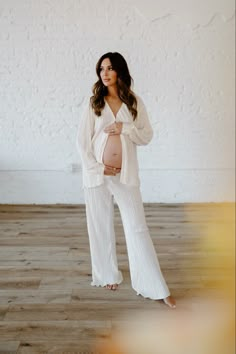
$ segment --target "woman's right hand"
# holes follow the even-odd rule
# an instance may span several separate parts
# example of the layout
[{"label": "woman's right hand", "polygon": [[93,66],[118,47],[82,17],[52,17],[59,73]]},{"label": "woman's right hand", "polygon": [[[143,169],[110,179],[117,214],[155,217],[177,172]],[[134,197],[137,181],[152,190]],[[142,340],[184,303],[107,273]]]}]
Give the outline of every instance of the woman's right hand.
[{"label": "woman's right hand", "polygon": [[121,169],[119,168],[117,168],[105,165],[104,174],[104,175],[113,176],[115,176],[118,172],[119,174]]}]

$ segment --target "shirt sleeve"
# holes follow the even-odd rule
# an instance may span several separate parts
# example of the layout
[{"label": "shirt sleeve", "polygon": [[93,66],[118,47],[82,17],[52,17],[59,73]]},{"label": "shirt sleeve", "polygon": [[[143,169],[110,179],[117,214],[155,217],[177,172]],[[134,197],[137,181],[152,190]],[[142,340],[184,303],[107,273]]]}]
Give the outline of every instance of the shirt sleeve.
[{"label": "shirt sleeve", "polygon": [[138,113],[136,119],[131,123],[123,123],[122,130],[122,134],[127,135],[130,139],[133,142],[138,145],[146,145],[152,140],[153,134],[153,130],[149,120],[146,108],[142,100],[138,97],[137,99],[138,103],[137,107]]},{"label": "shirt sleeve", "polygon": [[94,132],[94,115],[89,99],[87,99],[83,109],[78,128],[78,132],[76,141],[76,145],[78,150],[80,154],[81,159],[83,168],[88,172],[94,174],[99,174],[103,173],[104,168],[103,164],[97,162],[93,153],[92,146],[92,139]]}]

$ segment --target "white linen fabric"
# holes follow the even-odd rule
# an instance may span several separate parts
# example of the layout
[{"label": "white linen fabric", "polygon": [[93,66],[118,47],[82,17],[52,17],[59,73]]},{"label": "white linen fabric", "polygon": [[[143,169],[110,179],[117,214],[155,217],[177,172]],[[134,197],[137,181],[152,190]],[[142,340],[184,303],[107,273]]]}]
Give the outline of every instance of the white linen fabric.
[{"label": "white linen fabric", "polygon": [[[137,145],[146,145],[151,141],[153,134],[145,106],[140,97],[136,96],[138,114],[135,121],[124,102],[115,117],[110,107],[106,101],[100,117],[96,116],[88,99],[86,101],[80,121],[76,143],[81,157],[83,172],[83,184],[85,196],[87,223],[90,247],[92,268],[92,281],[91,285],[102,286],[109,284],[121,283],[123,278],[117,264],[115,233],[113,221],[114,205],[114,197],[119,207],[123,223],[128,254],[132,286],[135,291],[145,297],[153,299],[165,299],[170,293],[162,274],[154,247],[146,224],[140,189],[140,182],[138,172]],[[121,132],[122,156],[122,164],[120,173],[115,176],[104,176],[103,152],[109,135],[103,130],[115,121],[123,123]]]},{"label": "white linen fabric", "polygon": [[140,188],[136,186],[125,185],[120,182],[120,175],[114,176],[104,176],[104,183],[98,187],[84,189],[85,193],[87,222],[89,237],[92,268],[92,286],[104,286],[108,284],[119,284],[123,281],[122,273],[119,271],[117,263],[115,234],[113,222],[114,204],[114,197],[120,210],[125,236],[127,248],[132,288],[139,294],[150,299],[163,299],[169,296],[170,293],[162,274],[156,254],[145,219],[145,215],[140,192]]},{"label": "white linen fabric", "polygon": [[138,114],[135,121],[125,103],[122,103],[119,111],[115,117],[108,104],[105,99],[105,106],[100,117],[96,116],[90,104],[89,99],[86,100],[82,115],[79,124],[76,142],[81,158],[83,170],[83,187],[94,187],[102,184],[104,180],[104,165],[102,160],[103,156],[103,152],[109,135],[103,131],[109,125],[115,122],[122,122],[123,124],[121,136],[122,152],[122,162],[120,178],[120,182],[124,184],[135,185],[139,185],[140,183],[138,172],[137,145],[145,145],[149,143],[153,136],[153,132],[144,103],[139,96],[136,96],[137,100],[137,108]]}]

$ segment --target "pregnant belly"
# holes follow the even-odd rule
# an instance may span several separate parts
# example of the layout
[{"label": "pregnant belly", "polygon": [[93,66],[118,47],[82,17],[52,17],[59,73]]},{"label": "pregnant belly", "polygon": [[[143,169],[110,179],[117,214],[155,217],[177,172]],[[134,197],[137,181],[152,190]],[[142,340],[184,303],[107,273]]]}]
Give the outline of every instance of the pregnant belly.
[{"label": "pregnant belly", "polygon": [[105,148],[103,154],[103,162],[104,164],[112,167],[121,168],[122,160],[122,147],[121,142],[120,135],[112,135],[108,137]]}]

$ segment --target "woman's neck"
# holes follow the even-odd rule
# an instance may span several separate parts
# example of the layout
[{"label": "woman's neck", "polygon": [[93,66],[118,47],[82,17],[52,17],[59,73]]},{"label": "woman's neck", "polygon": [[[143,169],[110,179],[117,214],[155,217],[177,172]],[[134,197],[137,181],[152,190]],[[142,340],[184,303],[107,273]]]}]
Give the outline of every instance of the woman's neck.
[{"label": "woman's neck", "polygon": [[119,97],[118,92],[117,86],[110,86],[112,87],[108,87],[108,92],[107,96],[111,97],[109,98],[113,98],[115,99]]}]

